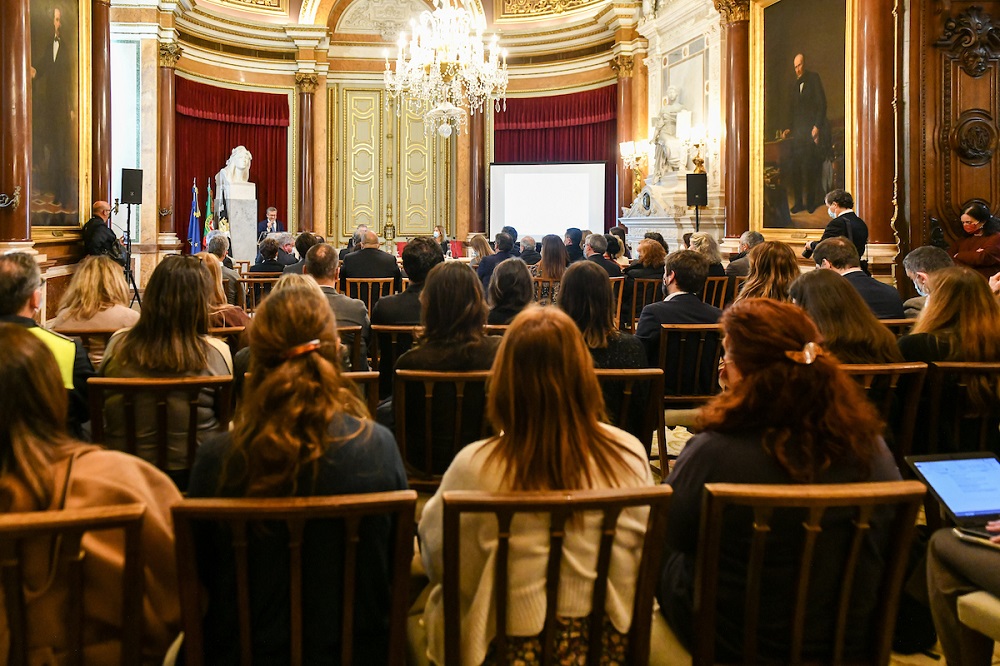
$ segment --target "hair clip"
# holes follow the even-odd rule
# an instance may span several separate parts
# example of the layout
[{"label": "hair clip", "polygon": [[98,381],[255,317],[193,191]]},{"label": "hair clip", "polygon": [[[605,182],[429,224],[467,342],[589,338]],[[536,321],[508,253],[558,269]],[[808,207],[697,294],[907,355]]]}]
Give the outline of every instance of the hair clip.
[{"label": "hair clip", "polygon": [[810,341],[805,344],[801,351],[785,351],[785,356],[794,362],[799,364],[810,365],[820,356],[824,353],[822,347],[817,343]]},{"label": "hair clip", "polygon": [[315,339],[308,342],[294,346],[284,353],[282,357],[285,361],[314,351],[321,347],[321,343],[319,339]]}]

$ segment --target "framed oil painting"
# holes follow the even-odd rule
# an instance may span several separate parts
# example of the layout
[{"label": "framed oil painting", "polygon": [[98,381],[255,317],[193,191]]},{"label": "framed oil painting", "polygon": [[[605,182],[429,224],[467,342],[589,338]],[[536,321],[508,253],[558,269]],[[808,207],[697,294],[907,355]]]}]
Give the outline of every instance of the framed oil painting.
[{"label": "framed oil painting", "polygon": [[83,91],[90,91],[90,3],[77,0],[30,0],[30,68],[32,99],[31,119],[32,123],[30,218],[33,227],[64,227],[79,228],[82,218],[90,218],[83,193],[89,180],[90,148],[90,130],[89,95]]},{"label": "framed oil painting", "polygon": [[800,240],[818,236],[829,220],[824,200],[826,192],[841,188],[850,190],[853,184],[854,106],[853,16],[855,0],[751,0],[751,89],[754,96],[751,103],[751,228],[765,231],[769,239]]}]

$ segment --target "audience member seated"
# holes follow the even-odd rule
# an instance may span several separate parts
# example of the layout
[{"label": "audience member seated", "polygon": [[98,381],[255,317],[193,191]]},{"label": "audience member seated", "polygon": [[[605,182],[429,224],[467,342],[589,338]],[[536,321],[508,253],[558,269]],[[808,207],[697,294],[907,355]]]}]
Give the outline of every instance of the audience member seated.
[{"label": "audience member seated", "polygon": [[[157,378],[232,375],[233,368],[230,350],[225,341],[208,335],[209,315],[205,273],[198,258],[170,254],[155,268],[146,287],[140,319],[134,327],[114,334],[109,341],[99,371],[102,376],[125,378]],[[169,473],[182,489],[186,486],[188,403],[186,397],[178,394],[168,401],[169,444],[168,465]],[[152,463],[156,457],[156,405],[150,396],[136,404],[137,438],[137,455]],[[124,445],[125,417],[121,396],[110,396],[105,404],[105,446],[121,449]],[[204,390],[199,398],[198,431],[215,429],[218,425],[214,409],[214,393]]]},{"label": "audience member seated", "polygon": [[[207,243],[206,249],[222,262],[222,272],[225,295],[227,303],[243,308],[246,302],[246,295],[244,287],[239,281],[241,277],[239,273],[232,268],[232,261],[228,255],[229,241],[227,237],[221,233],[217,233]],[[229,260],[229,265],[225,264]]]},{"label": "audience member seated", "polygon": [[1000,268],[1000,219],[992,216],[988,208],[982,203],[973,203],[964,210],[961,217],[962,226],[966,236],[958,240],[949,247],[948,253],[956,263],[973,268],[986,278],[993,276]]},{"label": "audience member seated", "polygon": [[440,246],[443,256],[451,256],[448,254],[451,250],[450,242],[449,240],[446,231],[442,225],[435,225],[433,231],[433,238]]},{"label": "audience member seated", "polygon": [[736,257],[730,260],[725,269],[725,273],[732,278],[747,276],[750,269],[749,251],[754,247],[764,242],[764,236],[760,233],[756,231],[746,231],[739,237],[738,249],[738,253]]},{"label": "audience member seated", "polygon": [[[434,267],[427,276],[425,287],[420,295],[423,330],[414,347],[397,358],[395,369],[448,372],[485,371],[491,368],[502,338],[485,334],[488,309],[477,276],[461,262],[447,262]],[[417,387],[413,386],[414,395],[407,395],[407,423],[408,441],[407,456],[414,460],[423,460],[424,450],[420,439],[424,431],[425,408],[422,393],[416,394]],[[436,473],[443,473],[451,459],[452,439],[450,428],[444,424],[434,432],[441,435],[439,440],[435,435],[434,450],[442,455],[434,455]],[[465,407],[468,411],[461,420],[471,428],[467,442],[478,438],[481,419],[481,400],[477,406],[477,397],[472,390],[466,396]],[[388,425],[393,422],[392,401],[386,401],[379,409],[379,421]],[[451,403],[446,390],[434,396],[444,404]],[[447,425],[453,423],[453,418],[443,419]]]},{"label": "audience member seated", "polygon": [[[644,487],[653,482],[644,450],[638,440],[623,431],[597,421],[605,406],[584,340],[569,316],[555,308],[529,308],[517,317],[505,337],[493,371],[487,413],[498,435],[464,447],[449,467],[436,494],[425,506],[419,526],[421,553],[431,586],[423,617],[423,631],[411,632],[411,641],[435,663],[443,664],[443,493],[452,490],[509,491],[567,490]],[[493,571],[497,527],[491,516],[464,516],[461,534],[461,616],[463,636],[463,664],[489,663],[494,622]],[[511,555],[508,628],[514,654],[540,653],[539,640],[545,614],[545,572],[549,522],[527,515],[518,518],[516,549]],[[556,644],[568,655],[585,655],[586,646],[580,626],[588,616],[601,527],[598,516],[591,514],[567,522],[564,549],[564,565],[561,576]],[[623,635],[631,626],[636,574],[645,527],[645,511],[630,509],[621,514],[611,555],[604,640],[607,646],[604,663],[625,663]]]},{"label": "audience member seated", "polygon": [[495,244],[496,252],[489,256],[481,257],[476,270],[477,274],[481,281],[484,292],[488,290],[490,279],[494,270],[499,263],[516,255],[512,254],[513,244],[513,240],[510,235],[502,232],[496,235]]},{"label": "audience member seated", "polygon": [[[565,233],[564,238],[565,247],[568,257],[568,262],[571,263],[585,259],[582,244],[585,236],[579,228],[568,228]],[[543,254],[545,248],[543,239]]]},{"label": "audience member seated", "polygon": [[204,268],[206,284],[205,288],[208,300],[209,314],[209,327],[246,327],[250,322],[250,318],[242,308],[229,304],[225,298],[221,265],[214,254],[207,252],[201,252],[196,255],[201,261]]},{"label": "audience member seated", "polygon": [[621,225],[612,227],[609,231],[609,233],[616,236],[622,248],[624,258],[630,261],[632,258],[631,245],[628,243],[626,238],[627,234],[627,229]]},{"label": "audience member seated", "polygon": [[903,302],[905,318],[916,318],[924,307],[929,293],[928,282],[928,276],[935,271],[953,266],[954,262],[945,250],[937,247],[928,245],[919,247],[907,254],[903,260],[903,268],[908,278],[912,281],[918,295]]},{"label": "audience member seated", "polygon": [[[623,270],[625,278],[622,305],[622,319],[631,316],[634,285],[635,279],[655,279],[662,280],[663,276],[666,253],[661,244],[653,238],[644,238],[638,245],[636,260]],[[657,286],[652,297],[652,302],[663,300],[662,286]],[[641,311],[637,302],[636,309]],[[649,303],[641,303],[643,307]]]},{"label": "audience member seated", "polygon": [[526,236],[521,239],[521,254],[518,256],[529,266],[535,265],[540,261],[541,257],[540,253],[536,249],[536,241],[534,237]]},{"label": "audience member seated", "polygon": [[364,234],[369,230],[367,225],[363,224],[359,224],[349,240],[347,246],[339,251],[339,260],[342,262],[348,254],[352,253],[361,248],[364,238]]},{"label": "audience member seated", "polygon": [[791,285],[801,273],[794,253],[787,244],[776,241],[764,241],[753,248],[748,254],[749,264],[749,274],[735,300],[739,301],[751,298],[766,298],[786,302],[790,301],[789,290]]},{"label": "audience member seated", "polygon": [[[338,293],[336,289],[339,259],[337,250],[327,243],[320,243],[311,247],[305,254],[306,261],[303,273],[316,281],[326,298],[339,326],[358,326],[362,328],[361,356],[363,369],[367,369],[367,347],[371,334],[369,317],[366,305],[363,301]],[[353,343],[353,333],[345,339],[345,344]]]},{"label": "audience member seated", "polygon": [[257,272],[278,273],[282,273],[285,265],[277,261],[277,256],[280,248],[276,239],[268,237],[261,242],[259,248],[259,261],[250,267],[249,271],[253,273]]},{"label": "audience member seated", "polygon": [[[46,344],[19,325],[0,324],[0,386],[6,387],[0,405],[0,510],[4,513],[71,510],[137,503],[146,505],[140,535],[140,549],[144,570],[142,651],[149,663],[159,663],[179,630],[179,609],[170,507],[182,499],[178,490],[164,474],[136,457],[77,442],[66,433],[67,399],[59,366]],[[119,664],[123,571],[125,555],[121,531],[87,532],[81,543],[84,582],[81,621],[84,645],[82,664]],[[50,543],[31,543],[26,546],[25,591],[28,626],[27,664],[69,664],[64,608],[66,601],[65,572],[53,572]],[[0,663],[10,663],[7,604],[0,611],[5,636],[0,651]]]},{"label": "audience member seated", "polygon": [[659,243],[664,250],[665,254],[669,254],[670,250],[668,245],[660,232],[649,231],[644,234],[644,238],[652,239]]},{"label": "audience member seated", "polygon": [[276,259],[283,267],[295,264],[298,261],[293,252],[295,248],[295,240],[291,233],[283,232],[276,235],[276,239],[279,246],[279,251]]},{"label": "audience member seated", "polygon": [[490,283],[488,293],[488,300],[490,307],[487,323],[491,325],[508,325],[517,314],[532,302],[533,290],[532,277],[523,260],[519,258],[511,258],[500,263],[494,271]]},{"label": "audience member seated", "polygon": [[681,250],[668,255],[665,260],[663,281],[666,297],[643,308],[636,329],[636,337],[640,339],[646,348],[648,363],[650,367],[659,367],[659,353],[661,324],[716,324],[722,314],[720,309],[704,302],[697,295],[704,287],[710,265],[704,255],[690,250]]},{"label": "audience member seated", "polygon": [[691,250],[703,255],[709,262],[708,277],[721,277],[726,275],[725,269],[722,264],[722,259],[718,244],[715,238],[706,232],[696,232],[690,235],[689,246]]},{"label": "audience member seated", "polygon": [[[234,266],[232,258],[229,254],[230,245],[228,235],[228,231],[225,232],[218,229],[213,229],[204,237],[204,241],[206,249],[214,254],[218,257],[224,268],[232,270]],[[217,237],[223,237],[226,241],[223,250],[221,245],[217,245],[215,250],[211,248],[213,241]]]},{"label": "audience member seated", "polygon": [[84,436],[83,424],[89,421],[89,411],[87,385],[88,378],[94,375],[94,369],[84,347],[76,341],[38,326],[34,319],[43,301],[42,294],[43,284],[39,267],[33,256],[15,252],[0,255],[0,323],[15,324],[26,328],[46,345],[55,357],[64,386],[68,393],[68,417],[66,424],[71,434],[79,439]]},{"label": "audience member seated", "polygon": [[845,237],[837,237],[824,240],[816,246],[812,256],[817,267],[833,270],[844,276],[859,293],[878,319],[904,319],[902,299],[896,289],[873,278],[861,269],[859,256],[853,243]]},{"label": "audience member seated", "polygon": [[629,259],[625,257],[625,255],[622,243],[614,234],[609,233],[604,235],[607,245],[607,250],[605,254],[606,258],[616,263],[620,269],[627,267],[630,263]]},{"label": "audience member seated", "polygon": [[[963,625],[958,618],[957,601],[960,596],[981,591],[1000,597],[1000,551],[961,541],[950,528],[940,530],[933,535],[928,548],[927,577],[930,606],[941,647],[947,664],[966,666],[988,666],[993,663],[994,640]],[[992,521],[986,528],[998,534],[990,540],[1000,546],[1000,521]]]},{"label": "audience member seated", "polygon": [[[399,267],[394,256],[379,249],[379,242],[378,237],[373,231],[365,231],[363,238],[361,248],[347,255],[342,261],[340,271],[340,293],[348,294],[345,281],[349,278],[394,278],[393,287],[393,293],[399,293],[401,289],[401,276]],[[358,296],[363,299],[367,297],[367,292],[362,289]]]},{"label": "audience member seated", "polygon": [[[820,333],[799,307],[766,299],[752,299],[733,304],[722,317],[725,353],[721,374],[729,388],[702,409],[698,422],[699,433],[686,444],[666,482],[673,488],[664,565],[657,596],[661,609],[675,635],[690,648],[696,628],[692,625],[694,574],[705,483],[800,484],[899,480],[900,476],[892,456],[881,437],[881,422],[860,388],[820,346]],[[746,558],[752,533],[749,520],[735,521],[722,545],[717,610],[716,659],[722,662],[741,661],[742,651]],[[763,572],[758,633],[761,656],[779,663],[788,658],[791,612],[798,571],[768,565]],[[859,601],[847,623],[847,659],[867,645],[879,591],[873,582],[880,573],[889,523],[876,515],[861,551],[853,598]],[[833,615],[841,590],[840,570],[819,555],[810,582],[810,596],[817,598],[806,624],[803,656],[807,659],[829,659],[836,621]],[[771,539],[768,548],[768,563],[797,557],[800,544]],[[846,551],[850,532],[846,524],[840,534]]]},{"label": "audience member seated", "polygon": [[103,255],[85,257],[80,263],[61,299],[58,314],[47,324],[51,328],[65,331],[80,330],[116,330],[134,325],[139,317],[139,312],[129,308],[131,295],[120,265]]},{"label": "audience member seated", "polygon": [[[407,487],[405,474],[392,433],[369,420],[365,404],[354,393],[339,371],[337,325],[323,295],[301,283],[272,292],[257,311],[251,336],[251,376],[231,430],[206,442],[198,451],[188,493],[189,497],[304,497],[399,490]],[[342,572],[334,554],[343,551],[342,537],[335,526],[307,526],[303,549],[303,663],[321,663],[340,653],[338,624],[344,612],[353,613],[355,664],[385,664],[390,600],[392,529],[388,516],[362,525],[357,555],[357,603],[353,609],[341,608]],[[250,600],[254,663],[286,663],[290,654],[289,557],[287,535],[261,530],[249,533],[249,574],[254,591]],[[203,625],[206,664],[238,664],[237,595],[231,534],[219,528],[198,533],[199,577],[209,596]]]},{"label": "audience member seated", "polygon": [[692,250],[691,243],[691,237],[693,236],[693,232],[685,232],[682,237],[682,245],[683,249],[688,250]]},{"label": "audience member seated", "polygon": [[501,228],[501,232],[510,236],[512,240],[511,254],[516,257],[520,257],[521,249],[518,240],[518,232],[514,227],[507,225]]},{"label": "audience member seated", "polygon": [[904,362],[892,332],[875,318],[858,293],[844,278],[833,271],[815,270],[800,275],[792,284],[790,291],[792,301],[806,311],[821,332],[823,348],[840,362],[850,364],[879,364]]},{"label": "audience member seated", "polygon": [[325,241],[321,236],[307,232],[303,232],[296,237],[294,245],[298,258],[296,262],[285,266],[283,273],[302,273],[307,253],[310,248]]},{"label": "audience member seated", "polygon": [[587,260],[594,263],[603,269],[608,277],[622,277],[621,269],[617,263],[609,259],[604,256],[607,249],[607,239],[601,234],[592,234],[586,238],[584,249],[584,254]]},{"label": "audience member seated", "polygon": [[[536,264],[528,268],[532,276],[551,280],[561,280],[570,262],[569,253],[569,247],[554,234],[550,234],[543,237],[541,245],[541,260]],[[552,285],[543,284],[538,287],[539,291],[535,296],[540,305],[548,305],[550,301],[554,303],[558,300],[560,281]]]},{"label": "audience member seated", "polygon": [[[431,239],[424,237],[416,237],[407,243],[402,253],[402,263],[409,279],[408,288],[402,293],[382,298],[375,304],[371,317],[371,323],[377,325],[406,326],[415,326],[421,324],[421,296],[427,274],[437,265],[445,261],[438,245]],[[380,380],[379,393],[382,399],[392,394],[392,381],[393,363],[379,365]],[[381,353],[385,354],[389,348],[390,336],[384,336],[379,341]],[[399,340],[401,354],[408,349],[413,340]]]},{"label": "audience member seated", "polygon": [[485,236],[478,234],[473,236],[470,242],[472,253],[472,258],[469,265],[472,269],[477,269],[481,261],[485,258],[494,254],[494,250],[490,245]]}]

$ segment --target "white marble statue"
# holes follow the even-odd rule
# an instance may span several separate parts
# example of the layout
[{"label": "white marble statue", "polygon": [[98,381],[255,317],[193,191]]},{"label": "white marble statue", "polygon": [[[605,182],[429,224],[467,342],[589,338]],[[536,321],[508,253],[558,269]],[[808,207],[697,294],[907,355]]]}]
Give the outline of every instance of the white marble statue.
[{"label": "white marble statue", "polygon": [[216,177],[216,195],[221,199],[224,194],[227,201],[242,199],[256,199],[256,189],[254,183],[249,182],[249,173],[252,160],[252,156],[245,146],[240,145],[233,149],[225,167],[219,171]]},{"label": "white marble statue", "polygon": [[677,137],[678,114],[688,110],[679,102],[679,90],[673,86],[669,86],[666,92],[667,104],[663,105],[656,119],[653,131],[655,146],[655,158],[650,183],[660,182],[667,173],[680,170],[682,166],[683,145],[681,140]]}]

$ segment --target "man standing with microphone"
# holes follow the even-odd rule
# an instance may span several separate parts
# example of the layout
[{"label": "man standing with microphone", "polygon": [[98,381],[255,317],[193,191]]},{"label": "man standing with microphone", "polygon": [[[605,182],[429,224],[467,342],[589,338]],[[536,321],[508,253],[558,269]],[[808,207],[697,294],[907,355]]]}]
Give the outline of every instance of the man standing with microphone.
[{"label": "man standing with microphone", "polygon": [[266,209],[266,217],[258,223],[258,243],[269,234],[274,233],[282,232],[286,231],[286,227],[283,222],[277,220],[277,210],[274,206]]}]

